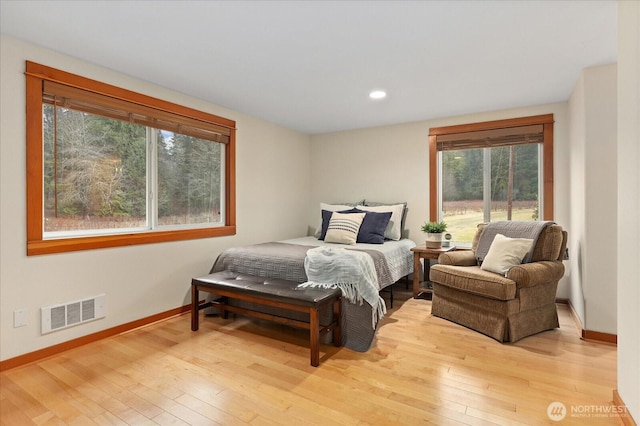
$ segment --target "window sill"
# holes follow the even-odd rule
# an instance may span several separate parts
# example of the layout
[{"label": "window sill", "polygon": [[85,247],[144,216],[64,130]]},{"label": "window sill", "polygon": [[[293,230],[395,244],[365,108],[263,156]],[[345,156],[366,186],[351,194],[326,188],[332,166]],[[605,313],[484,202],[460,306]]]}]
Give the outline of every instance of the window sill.
[{"label": "window sill", "polygon": [[172,231],[159,231],[112,235],[72,238],[44,240],[30,241],[27,242],[27,256],[57,253],[126,246],[155,243],[235,235],[236,229],[235,225],[221,227]]}]

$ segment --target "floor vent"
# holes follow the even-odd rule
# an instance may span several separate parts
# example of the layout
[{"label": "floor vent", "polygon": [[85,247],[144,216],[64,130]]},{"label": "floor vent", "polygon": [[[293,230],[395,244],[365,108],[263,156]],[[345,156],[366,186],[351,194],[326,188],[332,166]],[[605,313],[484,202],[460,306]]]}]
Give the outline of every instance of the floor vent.
[{"label": "floor vent", "polygon": [[42,334],[44,334],[86,322],[105,317],[106,315],[106,295],[102,294],[90,298],[41,308],[41,320]]}]

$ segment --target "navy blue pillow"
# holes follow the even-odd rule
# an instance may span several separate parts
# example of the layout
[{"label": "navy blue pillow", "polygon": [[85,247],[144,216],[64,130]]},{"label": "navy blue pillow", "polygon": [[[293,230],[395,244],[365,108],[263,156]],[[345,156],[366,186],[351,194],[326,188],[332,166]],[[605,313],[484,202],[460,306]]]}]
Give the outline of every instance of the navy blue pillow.
[{"label": "navy blue pillow", "polygon": [[[382,244],[385,242],[384,233],[389,222],[392,214],[391,212],[368,212],[354,208],[349,210],[339,211],[339,213],[366,213],[359,230],[356,243]],[[322,223],[320,240],[324,240],[333,211],[322,210]]]},{"label": "navy blue pillow", "polygon": [[321,212],[322,218],[321,233],[319,238],[317,239],[321,240],[324,240],[326,235],[331,217],[333,213],[333,211],[328,211],[323,209]]},{"label": "navy blue pillow", "polygon": [[[392,212],[365,212],[366,214],[359,231],[357,238],[357,243],[383,244],[385,240],[384,234],[388,224],[392,215]],[[364,212],[361,210],[355,209],[359,212]]]}]

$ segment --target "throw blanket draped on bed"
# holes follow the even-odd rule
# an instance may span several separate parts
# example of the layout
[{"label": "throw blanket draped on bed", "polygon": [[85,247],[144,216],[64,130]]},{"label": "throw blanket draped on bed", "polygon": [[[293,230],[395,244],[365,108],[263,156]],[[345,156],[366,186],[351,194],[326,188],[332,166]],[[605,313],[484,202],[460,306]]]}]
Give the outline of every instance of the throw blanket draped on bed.
[{"label": "throw blanket draped on bed", "polygon": [[[551,221],[534,221],[530,222],[514,221],[499,221],[489,223],[485,228],[478,243],[476,254],[477,261],[482,262],[486,256],[496,234],[501,234],[510,238],[526,238],[534,240],[531,247],[535,247],[539,236],[546,227],[555,223]],[[525,256],[522,263],[529,263],[534,250],[530,250]]]},{"label": "throw blanket draped on bed", "polygon": [[375,330],[377,322],[386,314],[386,308],[384,300],[379,296],[379,287],[374,264],[371,256],[366,253],[342,248],[328,247],[324,246],[308,250],[304,263],[306,274],[309,280],[297,287],[311,287],[340,288],[344,297],[351,303],[356,303],[360,305],[365,301],[372,307],[372,329]]}]

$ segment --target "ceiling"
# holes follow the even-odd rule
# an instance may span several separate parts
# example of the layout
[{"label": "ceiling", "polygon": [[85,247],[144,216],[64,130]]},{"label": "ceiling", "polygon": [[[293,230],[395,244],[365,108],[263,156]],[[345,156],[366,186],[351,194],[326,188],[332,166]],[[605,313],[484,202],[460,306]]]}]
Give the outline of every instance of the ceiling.
[{"label": "ceiling", "polygon": [[[369,127],[568,100],[582,68],[616,62],[617,1],[170,1],[0,1],[0,31],[5,34],[274,123],[309,134]],[[369,100],[368,93],[375,89],[385,90],[389,95],[383,100]]]}]

